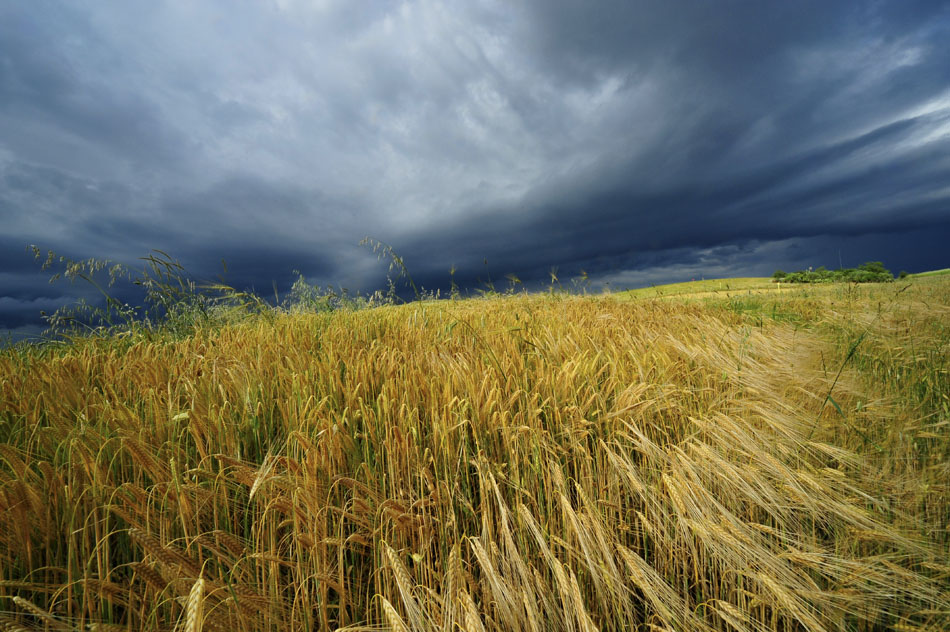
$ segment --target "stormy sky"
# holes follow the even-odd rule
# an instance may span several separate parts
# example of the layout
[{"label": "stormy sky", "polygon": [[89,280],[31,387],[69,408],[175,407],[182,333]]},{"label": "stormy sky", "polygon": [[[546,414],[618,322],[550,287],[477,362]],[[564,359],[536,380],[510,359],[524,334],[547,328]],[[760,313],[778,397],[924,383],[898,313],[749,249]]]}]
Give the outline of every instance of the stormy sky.
[{"label": "stormy sky", "polygon": [[96,1],[11,0],[0,4],[0,328],[24,336],[40,328],[39,315],[89,290],[67,284],[50,285],[26,248],[30,243],[75,258],[92,256],[133,263],[153,249],[168,251],[199,277],[212,278],[227,261],[227,283],[269,294],[286,291],[298,269],[310,280],[367,292],[382,286],[388,269],[359,241],[366,236],[385,241],[403,257],[417,284],[445,289],[454,265],[458,282],[469,290],[513,272],[528,285],[545,282],[554,265],[563,281],[586,269],[595,287],[634,287],[699,277],[769,275],[777,268],[855,266],[871,258],[910,272],[950,266],[950,28],[950,6],[945,2],[632,2],[527,1],[469,2],[314,0]]}]

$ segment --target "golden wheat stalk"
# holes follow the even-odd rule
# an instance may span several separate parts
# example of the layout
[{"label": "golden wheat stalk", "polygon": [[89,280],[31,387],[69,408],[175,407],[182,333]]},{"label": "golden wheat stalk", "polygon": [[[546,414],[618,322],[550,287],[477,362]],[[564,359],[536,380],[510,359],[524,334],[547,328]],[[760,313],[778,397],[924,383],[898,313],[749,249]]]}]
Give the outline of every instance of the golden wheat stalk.
[{"label": "golden wheat stalk", "polygon": [[379,596],[384,617],[393,632],[409,632],[409,628],[400,616],[393,605],[384,596]]},{"label": "golden wheat stalk", "polygon": [[5,632],[34,632],[22,626],[15,621],[4,616],[0,615],[0,631]]},{"label": "golden wheat stalk", "polygon": [[[639,629],[705,631],[873,628],[885,623],[945,630],[950,611],[945,554],[950,502],[950,423],[943,421],[949,346],[950,282],[940,291],[911,286],[898,309],[878,309],[888,290],[824,288],[735,304],[722,300],[514,299],[423,303],[382,309],[243,318],[171,338],[96,339],[25,354],[0,351],[0,402],[13,430],[0,454],[0,559],[28,561],[6,572],[0,594],[51,604],[59,623],[87,620],[97,603],[136,632],[173,620],[181,603],[180,629],[186,626],[189,596],[201,576],[203,629],[368,629],[379,623],[398,629],[526,630]],[[54,626],[25,608],[18,627]],[[371,600],[395,595],[388,614]],[[765,312],[789,314],[791,325]],[[131,540],[113,534],[128,526]],[[123,585],[128,569],[138,581]]]},{"label": "golden wheat stalk", "polygon": [[43,621],[49,626],[58,630],[68,630],[70,627],[46,611],[40,608],[28,600],[18,596],[14,596],[13,601],[16,605],[30,613]]},{"label": "golden wheat stalk", "polygon": [[410,622],[415,630],[426,629],[425,617],[413,593],[413,582],[407,568],[399,558],[397,553],[386,542],[382,542],[382,546],[396,581],[400,596]]},{"label": "golden wheat stalk", "polygon": [[203,593],[205,584],[205,580],[199,577],[194,583],[189,593],[186,610],[186,614],[184,632],[201,632],[202,627]]}]

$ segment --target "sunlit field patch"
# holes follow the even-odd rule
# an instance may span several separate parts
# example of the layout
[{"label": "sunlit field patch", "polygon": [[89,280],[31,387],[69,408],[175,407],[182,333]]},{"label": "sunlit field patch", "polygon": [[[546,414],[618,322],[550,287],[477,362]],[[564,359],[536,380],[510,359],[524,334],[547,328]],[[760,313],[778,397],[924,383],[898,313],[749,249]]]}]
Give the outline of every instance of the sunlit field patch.
[{"label": "sunlit field patch", "polygon": [[254,315],[179,337],[107,336],[42,347],[6,349],[0,360],[0,629],[241,630],[393,629],[398,630],[935,630],[950,627],[950,388],[950,283],[942,276],[868,287],[845,286],[732,296],[684,293],[676,299],[560,296],[491,298],[312,313]]}]

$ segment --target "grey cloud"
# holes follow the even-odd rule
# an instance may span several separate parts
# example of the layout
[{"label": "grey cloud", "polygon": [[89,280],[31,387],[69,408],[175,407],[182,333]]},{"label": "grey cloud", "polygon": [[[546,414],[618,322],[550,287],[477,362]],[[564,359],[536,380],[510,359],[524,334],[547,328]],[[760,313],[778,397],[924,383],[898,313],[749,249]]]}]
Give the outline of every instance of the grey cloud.
[{"label": "grey cloud", "polygon": [[32,12],[8,3],[0,12],[0,107],[6,147],[23,159],[97,175],[112,171],[151,169],[171,164],[188,154],[188,142],[166,119],[159,106],[122,81],[124,60],[121,51],[110,48],[84,14],[73,7],[39,1]]},{"label": "grey cloud", "polygon": [[[739,177],[717,183],[680,183],[679,187],[650,193],[618,182],[568,183],[571,194],[565,203],[558,204],[554,195],[542,196],[535,207],[516,214],[498,210],[487,222],[483,213],[472,213],[453,224],[432,229],[441,239],[425,239],[405,244],[405,251],[427,253],[419,259],[443,261],[451,254],[470,265],[486,256],[493,261],[503,260],[510,268],[524,270],[530,259],[581,266],[598,256],[689,247],[706,248],[738,240],[779,239],[790,236],[855,235],[871,232],[903,231],[928,225],[945,225],[950,221],[944,175],[949,172],[950,139],[934,142],[882,163],[861,157],[883,144],[886,149],[946,123],[946,114],[895,123],[856,138],[745,173]],[[809,183],[808,177],[823,170],[830,174],[823,179]],[[857,159],[857,166],[841,165]],[[506,240],[496,240],[498,234],[506,234]]]},{"label": "grey cloud", "polygon": [[[213,276],[227,259],[233,285],[269,291],[272,280],[285,289],[295,268],[321,283],[335,282],[368,292],[382,282],[386,267],[356,243],[366,235],[392,243],[421,283],[444,287],[453,263],[463,284],[511,273],[542,284],[551,265],[571,274],[584,267],[599,278],[652,281],[705,268],[743,274],[823,254],[829,242],[852,244],[856,257],[877,248],[893,257],[892,267],[941,266],[943,250],[928,235],[945,235],[950,218],[950,8],[939,2],[885,2],[870,4],[725,2],[666,5],[637,2],[481,2],[462,6],[426,0],[398,4],[281,1],[248,4],[111,2],[70,6],[41,0],[0,7],[0,217],[5,228],[1,247],[17,250],[32,242],[80,255],[134,262],[151,248],[168,249],[199,276]],[[26,305],[45,294],[25,290],[37,281],[18,255],[1,256],[0,294]]]}]

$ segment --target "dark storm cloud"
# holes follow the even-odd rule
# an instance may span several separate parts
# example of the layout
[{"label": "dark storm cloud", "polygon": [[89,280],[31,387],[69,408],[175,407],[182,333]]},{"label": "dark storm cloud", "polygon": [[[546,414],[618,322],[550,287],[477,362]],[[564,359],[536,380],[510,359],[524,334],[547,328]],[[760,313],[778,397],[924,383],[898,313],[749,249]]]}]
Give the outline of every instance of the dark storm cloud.
[{"label": "dark storm cloud", "polygon": [[199,278],[213,278],[227,260],[229,284],[270,294],[272,282],[284,293],[298,269],[314,281],[369,291],[380,285],[387,267],[357,243],[366,235],[384,240],[404,257],[418,283],[445,288],[453,264],[457,281],[472,286],[510,272],[535,285],[544,282],[552,265],[570,277],[585,268],[596,283],[635,285],[706,275],[767,273],[778,266],[854,264],[882,257],[894,270],[948,266],[940,239],[950,236],[950,11],[940,2],[653,3],[545,1],[452,5],[426,0],[405,3],[299,2],[108,2],[80,5],[38,0],[0,6],[0,327],[25,331],[36,324],[28,315],[83,294],[75,285],[48,285],[24,245],[34,243],[75,258],[97,256],[133,264],[155,247],[172,253]]},{"label": "dark storm cloud", "polygon": [[[627,111],[629,128],[646,124],[666,131],[646,146],[608,159],[623,166],[601,164],[539,195],[517,214],[498,213],[489,221],[473,212],[440,234],[449,245],[419,259],[444,260],[450,253],[470,266],[483,256],[500,262],[493,271],[530,269],[533,260],[592,268],[599,258],[661,250],[671,252],[748,241],[831,235],[841,239],[878,232],[905,238],[912,229],[931,226],[945,235],[950,218],[950,194],[945,185],[950,175],[950,82],[947,9],[931,4],[881,6],[879,12],[844,5],[804,4],[742,6],[737,13],[722,10],[722,5],[701,5],[692,16],[677,5],[674,16],[648,12],[632,3],[620,3],[612,9],[542,4],[530,21],[538,62],[568,85],[594,83],[613,71],[622,77],[624,87],[655,81],[675,86],[666,104],[675,115],[652,120],[637,119],[635,110]],[[917,262],[934,267],[946,261],[939,247]],[[429,239],[407,245],[408,252],[418,252],[440,241]],[[898,259],[914,249],[909,239],[890,254]]]},{"label": "dark storm cloud", "polygon": [[[461,268],[478,270],[484,257],[490,260],[492,274],[511,272],[531,276],[544,276],[536,264],[563,265],[569,270],[612,272],[597,260],[615,260],[625,254],[640,255],[641,267],[659,265],[643,253],[668,253],[685,259],[690,249],[707,249],[723,244],[826,235],[844,239],[872,233],[891,233],[896,236],[928,226],[944,233],[950,231],[947,192],[929,198],[930,191],[941,188],[950,169],[950,142],[916,149],[899,156],[888,153],[886,162],[868,161],[864,154],[884,151],[948,123],[946,113],[899,121],[855,138],[713,183],[689,184],[650,193],[620,183],[588,189],[585,198],[583,183],[571,183],[572,196],[564,203],[546,201],[517,215],[497,213],[486,221],[485,215],[473,214],[439,231],[443,239],[406,244],[406,251],[419,254],[417,265],[454,259]],[[923,265],[940,266],[943,249],[934,247]],[[430,284],[445,272],[432,268]],[[849,167],[847,162],[859,160],[858,168]],[[831,175],[818,177],[825,170]]]}]

